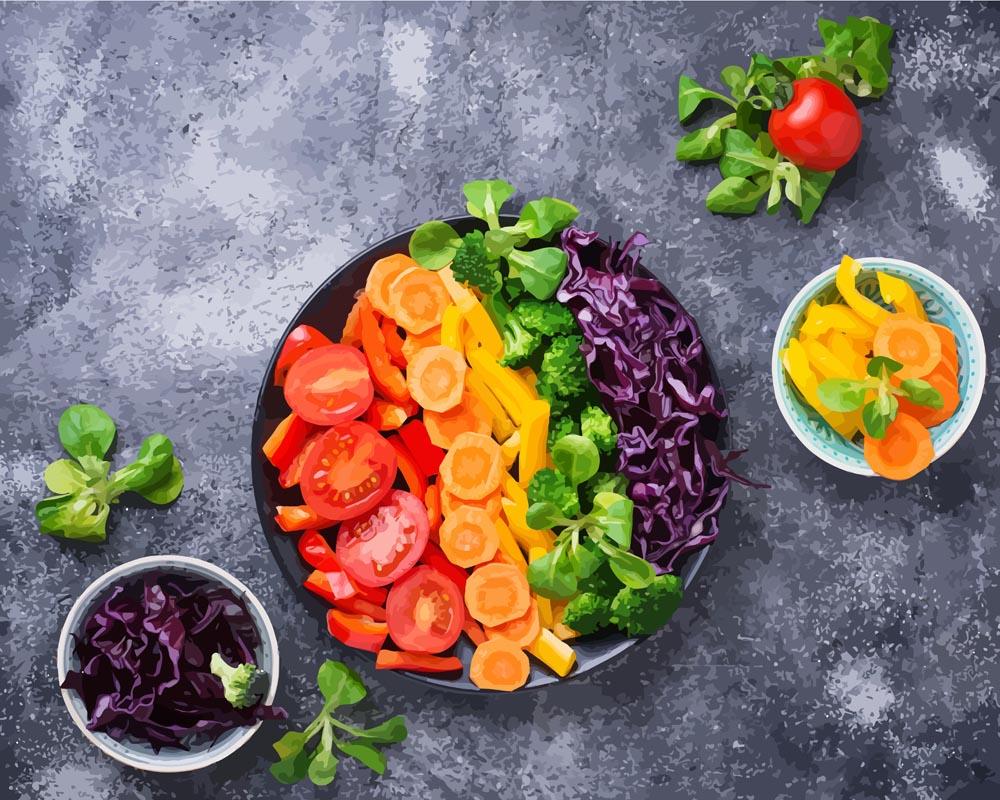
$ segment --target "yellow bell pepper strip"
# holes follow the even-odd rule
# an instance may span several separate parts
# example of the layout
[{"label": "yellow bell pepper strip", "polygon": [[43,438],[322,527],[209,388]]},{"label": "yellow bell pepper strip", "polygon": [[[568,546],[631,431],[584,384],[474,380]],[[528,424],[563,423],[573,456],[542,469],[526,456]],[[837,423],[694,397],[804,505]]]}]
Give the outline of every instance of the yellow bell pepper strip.
[{"label": "yellow bell pepper strip", "polygon": [[866,376],[867,354],[870,350],[869,344],[859,340],[852,340],[840,331],[830,331],[822,341],[826,346],[841,362],[852,365],[851,376],[863,380]]},{"label": "yellow bell pepper strip", "polygon": [[485,347],[477,347],[467,351],[467,358],[473,370],[497,397],[517,427],[523,423],[525,412],[529,405],[536,400],[536,395],[513,370],[501,366]]},{"label": "yellow bell pepper strip", "polygon": [[500,549],[521,571],[526,573],[528,564],[511,530],[505,522],[501,519],[497,519],[495,525],[498,536]]},{"label": "yellow bell pepper strip", "polygon": [[547,444],[550,410],[548,402],[543,400],[535,400],[526,408],[520,434],[520,450],[518,462],[519,485],[526,489],[533,475],[546,465],[548,452]]},{"label": "yellow bell pepper strip", "polygon": [[561,601],[552,601],[553,621],[552,632],[562,641],[578,638],[580,634],[566,625],[563,620],[568,601],[565,600]]},{"label": "yellow bell pepper strip", "polygon": [[504,407],[479,373],[472,371],[466,372],[465,387],[486,406],[492,417],[491,427],[494,438],[501,442],[507,442],[515,431],[515,427]]},{"label": "yellow bell pepper strip", "polygon": [[503,479],[501,504],[504,515],[518,544],[523,548],[529,551],[531,547],[540,547],[547,551],[551,550],[555,541],[555,537],[550,530],[536,530],[528,526],[525,519],[525,515],[528,507],[528,500],[525,492],[510,474],[506,474]]},{"label": "yellow bell pepper strip", "polygon": [[862,268],[860,263],[845,254],[836,273],[836,286],[847,305],[859,315],[863,320],[876,327],[889,318],[891,312],[864,296],[857,290],[856,279]]},{"label": "yellow bell pepper strip", "polygon": [[510,470],[517,459],[520,449],[521,434],[520,430],[516,430],[506,441],[501,444],[501,452],[504,463],[506,469]]},{"label": "yellow bell pepper strip", "polygon": [[576,662],[576,653],[572,648],[546,628],[542,628],[541,633],[527,649],[528,652],[537,658],[561,677],[565,677],[572,669]]},{"label": "yellow bell pepper strip", "polygon": [[444,268],[438,272],[449,294],[461,313],[469,329],[477,341],[496,359],[502,358],[504,351],[502,338],[486,311],[472,291],[455,280],[450,268]]},{"label": "yellow bell pepper strip", "polygon": [[923,321],[927,320],[926,312],[917,294],[908,282],[900,278],[881,272],[877,272],[878,285],[881,296],[886,303],[892,304],[897,312],[905,313]]},{"label": "yellow bell pepper strip", "polygon": [[793,338],[789,341],[788,347],[781,352],[782,363],[793,383],[806,400],[836,432],[849,439],[853,437],[859,426],[849,415],[828,410],[819,400],[818,391],[819,381],[811,369],[806,351],[797,339]]},{"label": "yellow bell pepper strip", "polygon": [[824,379],[837,378],[864,379],[854,373],[854,359],[844,362],[823,344],[819,340],[808,338],[803,338],[800,343],[806,352],[810,366]]},{"label": "yellow bell pepper strip", "polygon": [[[554,621],[551,599],[535,594],[534,597],[538,610],[541,626],[545,628],[552,629]],[[545,555],[547,551],[541,547],[530,547],[528,553],[528,559],[529,563],[533,562]]]},{"label": "yellow bell pepper strip", "polygon": [[463,352],[462,332],[464,320],[461,312],[457,305],[453,304],[446,308],[442,318],[441,331],[441,344],[459,352]]},{"label": "yellow bell pepper strip", "polygon": [[875,327],[864,320],[847,306],[840,304],[820,305],[814,302],[809,307],[805,320],[801,326],[799,333],[804,336],[819,337],[833,330],[839,330],[853,339],[861,339],[869,342],[874,338]]},{"label": "yellow bell pepper strip", "polygon": [[537,385],[538,378],[534,370],[529,367],[521,367],[514,372],[529,386],[534,390]]}]

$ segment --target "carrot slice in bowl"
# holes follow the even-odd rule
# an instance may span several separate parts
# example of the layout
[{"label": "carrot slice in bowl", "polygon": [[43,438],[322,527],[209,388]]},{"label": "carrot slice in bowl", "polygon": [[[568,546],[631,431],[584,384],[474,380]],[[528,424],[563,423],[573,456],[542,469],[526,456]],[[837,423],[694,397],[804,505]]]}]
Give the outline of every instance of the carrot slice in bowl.
[{"label": "carrot slice in bowl", "polygon": [[385,316],[394,317],[389,300],[389,291],[392,284],[403,271],[419,266],[408,255],[400,254],[393,254],[375,262],[367,276],[365,291],[374,307]]},{"label": "carrot slice in bowl", "polygon": [[943,402],[940,408],[918,405],[903,397],[898,397],[899,412],[911,416],[927,428],[933,427],[944,422],[954,414],[960,404],[961,399],[957,384],[957,377],[943,361],[937,368],[922,379],[926,381],[940,393]]},{"label": "carrot slice in bowl", "polygon": [[525,648],[530,646],[540,634],[541,628],[539,610],[536,600],[532,598],[528,611],[523,615],[511,621],[498,626],[485,628],[485,634],[488,639],[502,638],[519,647]]},{"label": "carrot slice in bowl", "polygon": [[467,432],[490,434],[492,429],[492,416],[488,408],[479,398],[467,391],[463,391],[460,403],[453,408],[443,412],[427,410],[424,416],[424,422],[432,443],[443,448],[450,448],[459,434]]},{"label": "carrot slice in bowl", "polygon": [[864,456],[874,472],[884,477],[894,480],[906,480],[917,474],[930,465],[934,456],[933,447],[930,435],[926,427],[913,417],[903,412],[897,412],[895,419],[889,425],[883,438],[877,439],[866,436],[864,444]]},{"label": "carrot slice in bowl", "polygon": [[876,356],[888,357],[900,363],[904,366],[896,373],[900,379],[923,377],[932,371],[941,360],[941,341],[933,328],[927,323],[908,316],[896,314],[891,316],[879,325],[873,340],[873,351]]},{"label": "carrot slice in bowl", "polygon": [[500,563],[489,563],[475,569],[466,582],[465,596],[466,606],[474,619],[486,626],[495,627],[519,618],[527,612],[531,602],[530,589],[525,575],[516,566]]},{"label": "carrot slice in bowl", "polygon": [[417,267],[404,270],[393,279],[388,291],[389,315],[404,329],[409,333],[420,334],[441,325],[445,310],[451,303],[450,297],[444,284],[436,272]]},{"label": "carrot slice in bowl", "polygon": [[461,499],[476,500],[484,498],[500,487],[504,472],[501,448],[491,437],[476,433],[465,433],[458,436],[441,463],[439,474],[448,492]]},{"label": "carrot slice in bowl", "polygon": [[499,539],[493,519],[486,511],[470,506],[464,506],[459,508],[445,519],[439,530],[439,546],[452,563],[465,568],[472,567],[491,560],[499,548]]},{"label": "carrot slice in bowl", "polygon": [[946,326],[935,323],[928,323],[940,340],[941,346],[942,362],[948,364],[951,368],[953,372],[958,373],[959,369],[958,355],[956,339],[954,332]]},{"label": "carrot slice in bowl", "polygon": [[446,412],[458,406],[461,401],[464,388],[467,365],[463,356],[452,349],[441,345],[437,345],[421,349],[408,364],[406,382],[409,393],[425,410],[439,412]]},{"label": "carrot slice in bowl", "polygon": [[501,691],[513,691],[526,684],[530,671],[530,664],[523,650],[505,639],[497,638],[485,642],[477,647],[471,659],[469,674],[471,681],[480,688]]}]

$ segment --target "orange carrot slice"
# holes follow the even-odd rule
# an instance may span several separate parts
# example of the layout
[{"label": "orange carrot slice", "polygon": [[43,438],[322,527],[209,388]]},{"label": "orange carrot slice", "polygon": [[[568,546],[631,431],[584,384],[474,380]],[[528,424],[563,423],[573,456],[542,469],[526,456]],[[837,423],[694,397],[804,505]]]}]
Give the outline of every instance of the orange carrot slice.
[{"label": "orange carrot slice", "polygon": [[493,519],[483,510],[468,505],[459,508],[445,519],[439,528],[439,544],[441,549],[452,563],[465,569],[491,560],[499,548],[499,539]]},{"label": "orange carrot slice", "polygon": [[934,455],[931,437],[926,427],[913,417],[903,412],[897,412],[895,419],[889,425],[885,435],[881,440],[865,436],[864,452],[866,460],[874,472],[884,477],[895,480],[907,480],[920,472],[932,462]]},{"label": "orange carrot slice", "polygon": [[447,490],[446,485],[442,485],[441,499],[442,513],[446,516],[451,515],[457,510],[465,506],[480,508],[488,514],[494,521],[499,517],[502,510],[502,491],[499,487],[484,498],[473,500],[457,498]]},{"label": "orange carrot slice", "polygon": [[528,611],[523,615],[509,622],[493,627],[486,627],[484,631],[488,639],[502,638],[519,647],[528,647],[537,638],[541,631],[541,626],[538,606],[536,600],[532,598]]},{"label": "orange carrot slice", "polygon": [[416,334],[408,333],[403,341],[402,350],[403,357],[409,362],[421,350],[427,347],[442,344],[441,327],[435,327],[421,334]]},{"label": "orange carrot slice", "polygon": [[900,363],[904,366],[895,374],[901,379],[922,377],[932,371],[941,360],[941,341],[930,324],[908,316],[895,314],[890,316],[878,326],[873,342],[873,351],[876,356],[885,356]]},{"label": "orange carrot slice", "polygon": [[473,618],[484,625],[495,627],[523,616],[528,610],[531,600],[530,592],[526,576],[514,565],[490,562],[475,569],[466,584],[465,595],[466,606]]},{"label": "orange carrot slice", "polygon": [[446,412],[427,411],[424,415],[424,422],[432,443],[445,449],[450,448],[458,435],[467,432],[490,434],[492,427],[492,416],[488,408],[479,398],[464,390],[460,403]]},{"label": "orange carrot slice", "polygon": [[940,340],[941,346],[942,361],[949,364],[953,372],[958,373],[959,369],[957,346],[956,339],[953,331],[946,326],[934,323],[928,323]]},{"label": "orange carrot slice", "polygon": [[943,404],[941,408],[935,408],[917,405],[902,397],[898,397],[899,411],[913,417],[923,425],[928,428],[941,424],[952,416],[958,408],[961,400],[956,375],[943,360],[935,370],[922,378],[932,385],[942,396]]},{"label": "orange carrot slice", "polygon": [[477,647],[470,662],[469,677],[479,688],[503,691],[514,691],[525,684],[531,671],[527,657],[520,648],[504,639],[496,638],[485,642]]},{"label": "orange carrot slice", "polygon": [[389,299],[389,290],[394,280],[405,270],[418,267],[416,263],[408,255],[400,254],[393,254],[375,262],[367,276],[365,291],[374,307],[385,316],[393,317]]},{"label": "orange carrot slice", "polygon": [[460,499],[475,500],[484,498],[500,486],[504,473],[502,454],[500,447],[491,437],[477,433],[464,433],[457,437],[442,462],[439,470],[439,474],[448,491]]},{"label": "orange carrot slice", "polygon": [[441,325],[445,309],[451,303],[449,295],[443,283],[437,273],[418,267],[412,267],[401,272],[393,279],[388,291],[389,315],[409,333],[420,334]]},{"label": "orange carrot slice", "polygon": [[445,412],[457,407],[462,399],[467,365],[462,355],[448,347],[438,345],[422,349],[408,362],[406,382],[410,394],[426,411]]}]

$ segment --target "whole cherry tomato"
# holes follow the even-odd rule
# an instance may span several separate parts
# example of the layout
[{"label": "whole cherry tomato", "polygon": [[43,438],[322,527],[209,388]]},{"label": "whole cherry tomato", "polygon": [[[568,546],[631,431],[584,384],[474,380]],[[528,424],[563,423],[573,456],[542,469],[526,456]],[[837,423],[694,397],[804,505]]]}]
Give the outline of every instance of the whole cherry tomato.
[{"label": "whole cherry tomato", "polygon": [[771,111],[768,127],[768,131],[776,150],[798,166],[817,171],[830,171],[840,168],[850,160],[858,149],[861,139],[861,122],[856,108],[846,93],[833,83],[819,78],[803,78],[792,82],[793,95],[791,100],[784,108]]}]

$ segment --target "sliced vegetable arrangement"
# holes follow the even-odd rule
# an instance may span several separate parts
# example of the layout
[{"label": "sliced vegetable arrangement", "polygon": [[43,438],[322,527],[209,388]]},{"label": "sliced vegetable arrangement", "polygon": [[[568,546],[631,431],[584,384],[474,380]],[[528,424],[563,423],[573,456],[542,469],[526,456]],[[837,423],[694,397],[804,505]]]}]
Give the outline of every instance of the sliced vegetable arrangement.
[{"label": "sliced vegetable arrangement", "polygon": [[845,255],[836,273],[837,298],[828,303],[811,302],[797,334],[779,354],[787,375],[803,399],[835,432],[863,447],[865,459],[876,474],[903,481],[924,470],[935,457],[929,429],[948,420],[960,406],[959,379],[960,369],[955,333],[947,327],[930,322],[918,295],[906,280],[881,272],[876,273],[880,303],[858,290],[861,264]]},{"label": "sliced vegetable arrangement", "polygon": [[[665,624],[681,600],[680,556],[714,539],[730,471],[707,431],[691,431],[705,414],[718,422],[724,415],[694,321],[639,268],[631,244],[588,261],[595,234],[565,232],[578,210],[555,197],[529,201],[513,224],[501,225],[500,211],[515,189],[503,181],[475,181],[464,186],[468,209],[485,227],[460,236],[447,222],[425,222],[410,237],[410,255],[395,254],[375,262],[339,337],[302,325],[290,333],[279,355],[274,376],[290,410],[262,447],[283,488],[301,492],[302,503],[275,508],[278,527],[299,535],[298,552],[310,569],[304,586],[328,602],[327,630],[343,644],[376,653],[376,668],[456,675],[464,666],[452,649],[463,634],[475,648],[467,673],[479,688],[512,691],[526,684],[532,656],[560,677],[570,673],[577,659],[569,640],[613,625],[628,635],[649,634]],[[673,506],[671,520],[657,520],[660,493]]]},{"label": "sliced vegetable arrangement", "polygon": [[721,78],[730,96],[708,89],[683,74],[678,85],[678,114],[681,124],[690,120],[706,101],[718,102],[730,107],[728,114],[682,137],[676,146],[676,157],[681,161],[718,161],[722,179],[706,196],[706,206],[711,212],[729,214],[754,214],[764,196],[768,213],[777,213],[783,196],[794,205],[801,222],[808,223],[818,209],[836,171],[853,158],[863,138],[860,117],[848,93],[860,98],[878,98],[887,90],[893,61],[888,48],[894,30],[870,17],[848,17],[843,25],[823,18],[817,23],[825,48],[817,55],[772,59],[760,53],[754,53],[746,70],[734,65],[722,69]]}]

